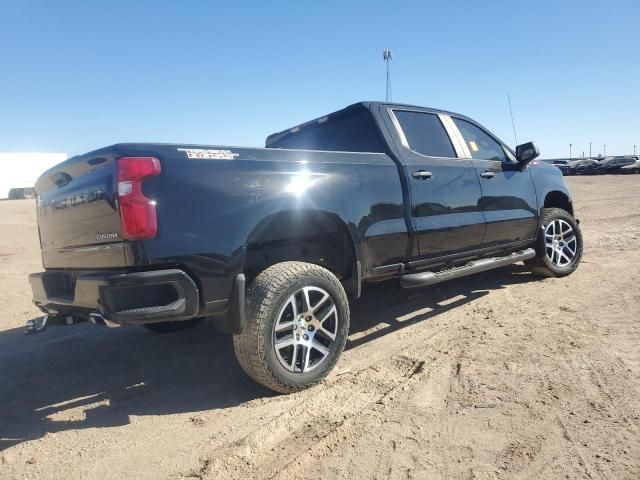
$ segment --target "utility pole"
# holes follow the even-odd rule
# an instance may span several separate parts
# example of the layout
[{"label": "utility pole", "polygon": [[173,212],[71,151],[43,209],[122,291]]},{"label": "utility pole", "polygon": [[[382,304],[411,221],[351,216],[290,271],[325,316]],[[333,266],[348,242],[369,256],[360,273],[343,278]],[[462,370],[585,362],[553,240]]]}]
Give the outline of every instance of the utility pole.
[{"label": "utility pole", "polygon": [[391,50],[385,49],[383,52],[383,58],[386,64],[386,100],[387,102],[391,101],[392,96],[391,91],[391,81],[390,62],[393,58],[393,54]]},{"label": "utility pole", "polygon": [[592,142],[589,142],[589,158],[592,158]]},{"label": "utility pole", "polygon": [[603,144],[603,157],[607,156],[606,155],[606,144]]},{"label": "utility pole", "polygon": [[572,143],[569,144],[570,148],[570,152],[569,159],[573,158],[572,157]]}]

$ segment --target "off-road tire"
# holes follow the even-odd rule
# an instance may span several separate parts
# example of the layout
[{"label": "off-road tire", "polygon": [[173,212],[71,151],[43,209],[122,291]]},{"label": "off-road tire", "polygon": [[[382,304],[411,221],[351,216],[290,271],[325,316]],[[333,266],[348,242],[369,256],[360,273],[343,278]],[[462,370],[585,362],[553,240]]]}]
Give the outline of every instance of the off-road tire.
[{"label": "off-road tire", "polygon": [[[533,274],[545,277],[562,277],[573,273],[577,268],[581,260],[583,251],[583,241],[579,225],[573,216],[565,210],[558,208],[545,208],[541,217],[536,246],[536,256],[532,259],[525,261],[525,265],[530,269]],[[565,266],[560,266],[553,264],[547,255],[545,240],[545,229],[551,222],[558,219],[562,220],[570,225],[576,237],[577,246],[575,255],[571,262]]]},{"label": "off-road tire", "polygon": [[[290,393],[307,388],[320,382],[334,367],[345,346],[349,329],[349,308],[347,296],[339,280],[328,270],[317,265],[301,262],[282,262],[266,269],[253,280],[246,292],[246,322],[242,333],[233,337],[234,350],[240,366],[252,379],[270,389],[282,393]],[[336,308],[337,316],[337,326],[335,339],[331,345],[327,356],[316,368],[308,372],[293,372],[286,369],[277,358],[274,345],[274,325],[281,310],[286,304],[291,295],[303,287],[314,287],[321,288],[329,294]]]},{"label": "off-road tire", "polygon": [[177,332],[189,329],[194,327],[198,325],[203,319],[202,317],[197,317],[189,320],[161,322],[146,324],[143,325],[145,328],[157,334],[168,334]]}]

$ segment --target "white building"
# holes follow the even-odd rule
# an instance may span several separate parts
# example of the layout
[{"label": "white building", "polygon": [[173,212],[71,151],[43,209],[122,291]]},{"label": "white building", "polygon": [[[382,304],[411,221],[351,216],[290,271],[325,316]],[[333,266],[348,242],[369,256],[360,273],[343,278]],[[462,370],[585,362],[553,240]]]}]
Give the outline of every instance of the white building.
[{"label": "white building", "polygon": [[22,198],[25,196],[29,197],[33,195],[33,187],[38,177],[49,168],[69,158],[66,153],[38,153],[32,152],[4,153],[0,152],[0,199],[7,198]]}]

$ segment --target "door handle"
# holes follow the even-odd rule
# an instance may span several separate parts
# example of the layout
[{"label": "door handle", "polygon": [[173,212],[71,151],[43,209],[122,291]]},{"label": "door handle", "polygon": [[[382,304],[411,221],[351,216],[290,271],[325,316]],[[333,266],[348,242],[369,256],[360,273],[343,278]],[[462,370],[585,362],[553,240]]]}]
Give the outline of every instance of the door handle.
[{"label": "door handle", "polygon": [[491,171],[485,171],[480,174],[481,177],[487,179],[492,179],[495,177],[495,173]]},{"label": "door handle", "polygon": [[433,175],[431,172],[423,170],[419,170],[412,173],[413,177],[420,180],[424,180],[431,179]]}]

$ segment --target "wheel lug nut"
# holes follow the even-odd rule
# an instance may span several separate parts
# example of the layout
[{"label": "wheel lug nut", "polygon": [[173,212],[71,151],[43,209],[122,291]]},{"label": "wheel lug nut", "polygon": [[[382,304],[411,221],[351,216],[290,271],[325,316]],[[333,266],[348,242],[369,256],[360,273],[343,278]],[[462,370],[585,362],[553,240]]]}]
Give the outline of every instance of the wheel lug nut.
[{"label": "wheel lug nut", "polygon": [[311,316],[307,316],[306,318],[306,322],[307,320],[308,322],[312,320],[312,317]]},{"label": "wheel lug nut", "polygon": [[314,328],[311,324],[308,328],[308,331],[312,332],[314,329]]},{"label": "wheel lug nut", "polygon": [[300,339],[300,335],[298,334],[296,334],[296,340],[299,340]]},{"label": "wheel lug nut", "polygon": [[308,335],[306,334],[304,334],[303,337],[304,340],[308,340]]},{"label": "wheel lug nut", "polygon": [[295,331],[297,329],[297,325],[294,325],[293,328]]}]

